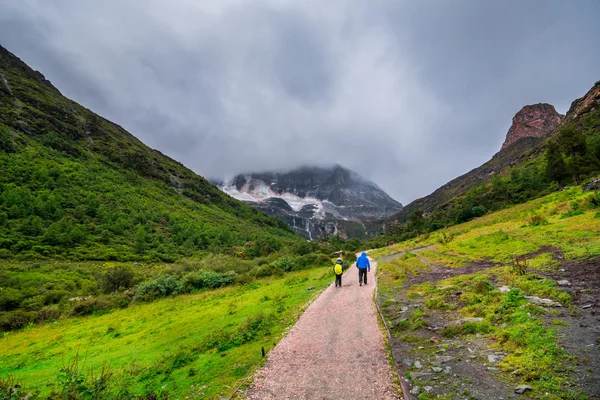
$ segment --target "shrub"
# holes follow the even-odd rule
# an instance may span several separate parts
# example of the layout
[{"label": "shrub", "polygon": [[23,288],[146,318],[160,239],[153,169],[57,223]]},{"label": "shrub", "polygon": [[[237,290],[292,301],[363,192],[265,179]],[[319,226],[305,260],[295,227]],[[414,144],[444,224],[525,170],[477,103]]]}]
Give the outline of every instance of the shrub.
[{"label": "shrub", "polygon": [[253,275],[258,278],[262,278],[272,276],[283,276],[284,272],[279,266],[273,263],[265,265],[264,265],[257,268],[253,271]]},{"label": "shrub", "polygon": [[23,308],[27,311],[38,311],[44,306],[45,302],[45,296],[41,295],[39,295],[27,299],[22,301],[21,306]]},{"label": "shrub", "polygon": [[528,259],[522,256],[515,256],[513,262],[513,263],[510,268],[511,272],[516,274],[519,275],[523,275],[527,274],[528,268]]},{"label": "shrub", "polygon": [[45,304],[47,305],[60,303],[61,301],[69,296],[69,292],[65,290],[49,290],[44,294],[45,298]]},{"label": "shrub", "polygon": [[473,281],[472,289],[474,293],[481,294],[485,294],[491,292],[495,287],[493,284],[488,281],[488,277],[484,275],[480,276],[477,276]]},{"label": "shrub", "polygon": [[442,234],[438,241],[442,244],[446,244],[451,242],[454,238],[454,233],[453,233],[442,232]]},{"label": "shrub", "polygon": [[30,395],[25,393],[21,385],[17,383],[14,377],[9,376],[8,378],[0,378],[0,400],[19,400],[23,399],[30,398]]},{"label": "shrub", "polygon": [[152,280],[143,282],[138,287],[136,298],[136,300],[147,301],[162,297],[179,294],[184,292],[184,288],[181,282],[175,277],[171,275],[162,275]]},{"label": "shrub", "polygon": [[54,320],[58,319],[60,317],[61,313],[60,309],[56,306],[52,305],[54,306],[48,306],[43,308],[37,313],[36,317],[36,321],[39,322],[45,321]]},{"label": "shrub", "polygon": [[105,299],[99,298],[95,298],[93,299],[86,299],[81,301],[77,301],[74,305],[71,311],[71,315],[76,316],[90,315],[96,312],[100,312],[112,309],[112,303]]},{"label": "shrub", "polygon": [[528,225],[531,226],[537,226],[546,225],[549,223],[548,222],[542,215],[536,214],[532,216],[529,219]]},{"label": "shrub", "polygon": [[72,363],[66,365],[61,368],[57,377],[59,393],[52,393],[50,398],[57,398],[73,400],[84,399],[90,399],[94,400],[103,398],[107,398],[103,394],[108,388],[113,373],[104,365],[101,369],[98,376],[94,376],[91,372],[86,380],[86,375],[78,363],[78,356],[76,356]]},{"label": "shrub", "polygon": [[0,311],[8,311],[13,310],[19,307],[24,296],[20,291],[9,287],[3,289],[0,293]]},{"label": "shrub", "polygon": [[600,191],[597,191],[594,195],[589,198],[589,203],[591,207],[596,208],[600,207]]},{"label": "shrub", "polygon": [[186,293],[195,290],[207,288],[213,289],[233,284],[236,280],[237,274],[233,271],[229,271],[224,273],[220,273],[209,270],[202,270],[195,272],[191,272],[185,275],[182,280]]},{"label": "shrub", "polygon": [[116,266],[116,267],[107,269],[101,279],[101,285],[103,292],[107,293],[111,293],[116,291],[122,288],[126,289],[130,288],[133,278],[133,272],[129,268],[122,266]]},{"label": "shrub", "polygon": [[0,317],[0,330],[5,331],[10,331],[20,329],[33,322],[35,315],[34,313],[26,312],[19,310],[13,312],[7,313]]}]

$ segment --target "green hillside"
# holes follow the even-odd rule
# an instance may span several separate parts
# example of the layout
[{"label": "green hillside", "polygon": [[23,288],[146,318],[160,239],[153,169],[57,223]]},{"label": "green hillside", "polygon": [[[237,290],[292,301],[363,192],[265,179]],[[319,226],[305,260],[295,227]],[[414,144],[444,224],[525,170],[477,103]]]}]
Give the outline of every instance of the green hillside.
[{"label": "green hillside", "polygon": [[[478,390],[472,383],[474,377],[464,362],[473,362],[479,384],[491,390],[497,382],[504,382],[510,391],[493,395],[503,397],[519,384],[531,385],[531,398],[558,399],[578,399],[595,398],[599,393],[600,352],[596,346],[599,340],[595,307],[600,299],[597,283],[600,278],[600,193],[573,188],[499,211],[471,221],[371,252],[372,257],[388,257],[379,263],[380,303],[395,339],[392,347],[398,351],[397,357],[421,360],[424,369],[435,361],[440,349],[454,361],[452,368],[463,372],[455,378],[443,375],[437,383],[413,366],[404,370],[414,385],[435,387],[425,398],[435,398],[438,394],[451,398],[467,398]],[[544,307],[527,295],[547,299]],[[496,361],[489,361],[488,354],[494,355]],[[432,335],[438,337],[431,346]]]},{"label": "green hillside", "polygon": [[0,256],[4,258],[35,259],[48,257],[75,260],[156,260],[171,261],[187,256],[209,252],[223,252],[250,258],[267,254],[297,240],[285,224],[225,195],[206,180],[159,152],[149,148],[123,129],[62,96],[40,73],[33,71],[5,49],[0,47],[0,142]]},{"label": "green hillside", "polygon": [[329,264],[331,252],[341,247],[341,241],[309,243],[292,233],[286,224],[232,198],[179,163],[146,146],[119,126],[106,120],[63,96],[38,72],[31,69],[0,45],[0,332],[21,329],[31,324],[78,316],[102,313],[158,298],[250,282],[258,278]]},{"label": "green hillside", "polygon": [[400,223],[393,225],[388,233],[396,239],[404,240],[427,231],[432,231],[481,216],[488,212],[497,210],[543,196],[565,186],[577,184],[600,174],[600,82],[597,82],[583,97],[574,101],[563,122],[546,138],[524,138],[497,153],[491,160],[479,167],[447,183],[428,196],[414,201],[406,206],[393,220]]}]

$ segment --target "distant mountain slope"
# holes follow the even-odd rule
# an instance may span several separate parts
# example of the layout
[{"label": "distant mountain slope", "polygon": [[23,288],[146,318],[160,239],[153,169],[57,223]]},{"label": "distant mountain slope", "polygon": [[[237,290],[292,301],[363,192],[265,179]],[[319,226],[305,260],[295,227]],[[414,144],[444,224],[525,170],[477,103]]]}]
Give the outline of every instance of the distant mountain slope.
[{"label": "distant mountain slope", "polygon": [[276,248],[283,242],[299,240],[286,225],[226,195],[209,182],[163,154],[149,148],[122,128],[66,98],[40,73],[34,70],[0,45],[0,257],[56,257],[82,259],[156,259],[171,260],[200,252],[234,252],[238,255]]},{"label": "distant mountain slope", "polygon": [[554,136],[561,129],[567,126],[572,126],[578,131],[585,133],[591,146],[596,146],[597,141],[596,137],[600,129],[600,82],[591,88],[585,96],[574,101],[566,116],[557,113],[552,105],[546,104],[538,104],[523,107],[513,118],[513,123],[508,132],[507,137],[500,151],[493,156],[491,160],[465,174],[454,179],[439,188],[429,195],[414,201],[407,205],[393,220],[399,222],[406,222],[410,214],[417,210],[421,210],[427,214],[442,210],[449,207],[452,201],[484,183],[489,181],[495,176],[505,175],[515,167],[521,166],[527,163],[537,162],[540,169],[545,162],[539,158],[544,155],[549,138]]},{"label": "distant mountain slope", "polygon": [[271,172],[241,174],[226,182],[221,182],[217,185],[225,192],[236,198],[256,207],[271,215],[284,219],[294,230],[310,239],[337,233],[348,236],[364,235],[381,229],[381,225],[376,222],[395,214],[402,209],[402,205],[393,199],[375,184],[356,173],[341,166],[337,165],[327,168],[306,166],[291,171],[279,173]]}]

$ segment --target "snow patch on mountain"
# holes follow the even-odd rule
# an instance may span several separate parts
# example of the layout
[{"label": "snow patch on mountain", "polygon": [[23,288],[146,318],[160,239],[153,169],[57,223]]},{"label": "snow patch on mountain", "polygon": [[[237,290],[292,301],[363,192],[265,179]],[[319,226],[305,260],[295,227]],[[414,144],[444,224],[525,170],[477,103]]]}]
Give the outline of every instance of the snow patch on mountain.
[{"label": "snow patch on mountain", "polygon": [[263,203],[270,199],[282,199],[289,205],[291,209],[297,212],[301,211],[305,206],[314,206],[314,213],[313,217],[321,219],[325,217],[325,211],[331,213],[336,208],[334,204],[326,200],[322,200],[312,197],[301,197],[293,193],[286,192],[278,193],[272,190],[270,186],[263,182],[254,180],[254,185],[251,190],[249,184],[245,184],[239,191],[232,179],[220,188],[227,194],[241,201],[255,203]]}]

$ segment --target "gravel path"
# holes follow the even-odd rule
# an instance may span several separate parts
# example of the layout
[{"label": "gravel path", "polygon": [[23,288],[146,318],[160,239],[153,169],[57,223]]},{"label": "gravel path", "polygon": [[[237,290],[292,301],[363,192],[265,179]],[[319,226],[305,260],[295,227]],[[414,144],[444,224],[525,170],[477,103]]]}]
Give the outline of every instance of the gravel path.
[{"label": "gravel path", "polygon": [[392,370],[384,349],[384,337],[379,325],[376,308],[373,302],[376,264],[371,260],[372,269],[368,276],[368,286],[358,286],[358,270],[353,266],[344,274],[342,288],[336,287],[332,284],[312,303],[289,333],[271,352],[267,364],[256,373],[255,380],[246,393],[247,399],[398,399],[393,382]]}]

